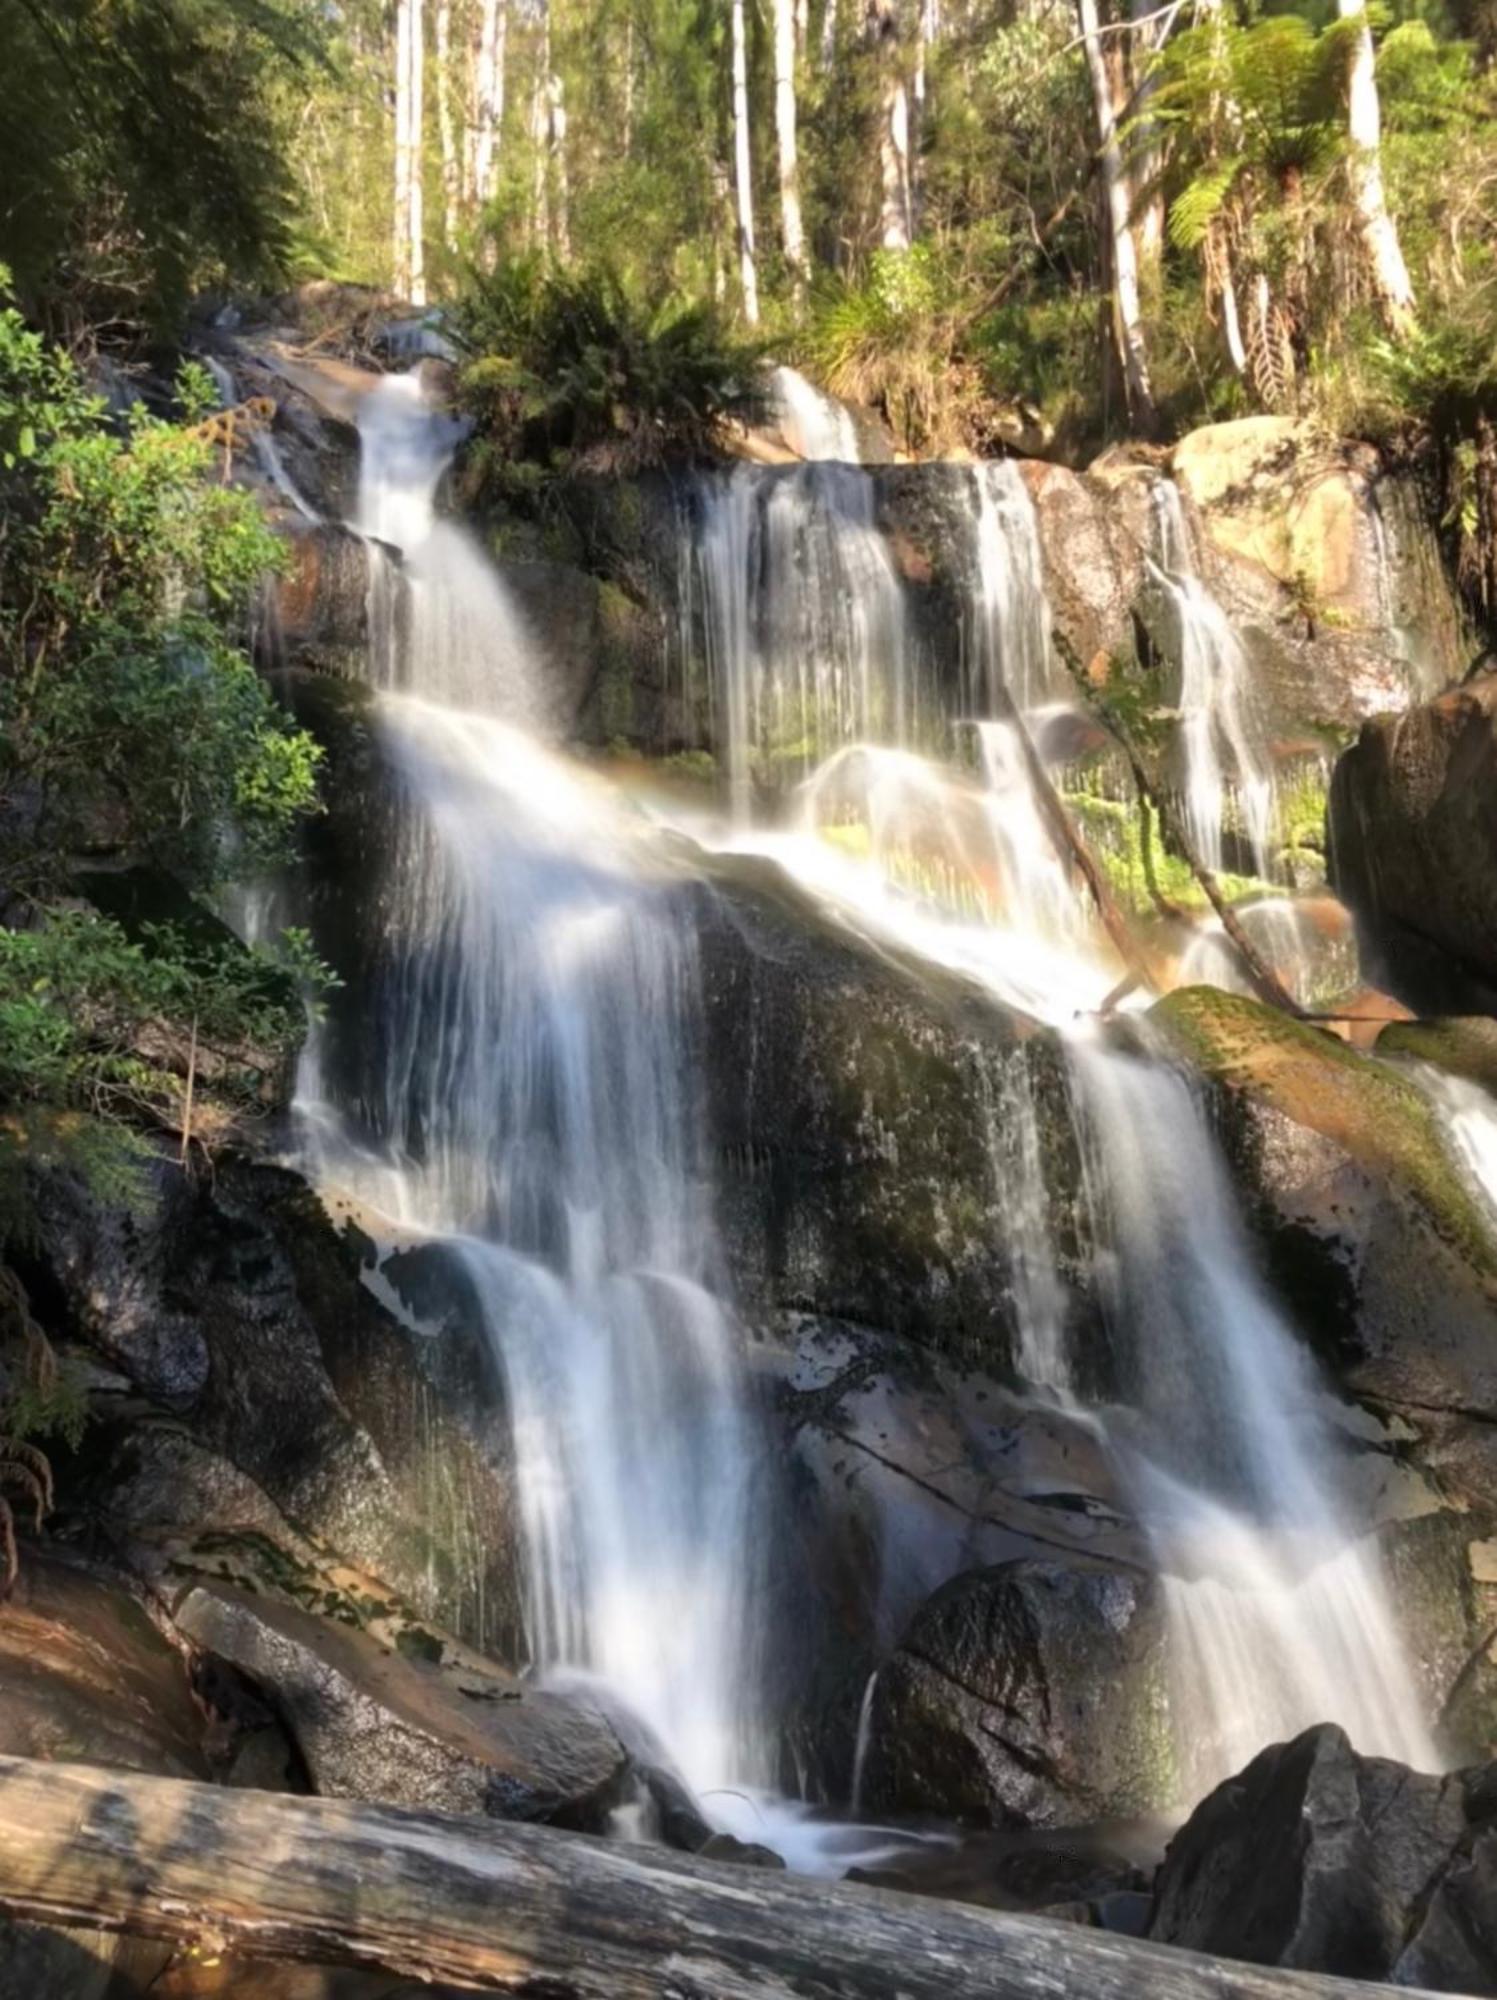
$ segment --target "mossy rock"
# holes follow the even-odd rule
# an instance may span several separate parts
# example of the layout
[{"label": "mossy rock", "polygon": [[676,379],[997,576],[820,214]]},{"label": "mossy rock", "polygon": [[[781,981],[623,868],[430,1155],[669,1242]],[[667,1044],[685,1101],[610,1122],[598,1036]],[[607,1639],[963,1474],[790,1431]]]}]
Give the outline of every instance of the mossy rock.
[{"label": "mossy rock", "polygon": [[1270,1009],[1254,1000],[1204,986],[1173,992],[1155,1006],[1149,1017],[1178,1052],[1213,1080],[1264,1101],[1296,1123],[1332,1139],[1366,1170],[1406,1191],[1436,1233],[1479,1275],[1487,1292],[1497,1291],[1497,1240],[1446,1147],[1434,1109],[1408,1078],[1304,1023]]},{"label": "mossy rock", "polygon": [[1454,1016],[1436,1019],[1392,1022],[1380,1032],[1377,1042],[1378,1054],[1390,1057],[1406,1057],[1423,1061],[1453,1076],[1461,1077],[1497,1095],[1497,1020],[1487,1016]]}]

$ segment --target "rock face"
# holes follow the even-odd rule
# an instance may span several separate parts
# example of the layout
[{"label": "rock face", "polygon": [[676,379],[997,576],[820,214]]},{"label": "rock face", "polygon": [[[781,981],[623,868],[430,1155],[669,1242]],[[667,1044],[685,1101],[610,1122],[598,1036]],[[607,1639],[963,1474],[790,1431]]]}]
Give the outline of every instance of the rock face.
[{"label": "rock face", "polygon": [[920,1605],[955,1574],[1008,1561],[1066,1553],[1125,1561],[1139,1556],[1106,1459],[1089,1428],[1009,1391],[986,1373],[956,1368],[913,1343],[852,1323],[787,1311],[762,1332],[751,1351],[760,1380],[772,1384],[767,1418],[788,1499],[776,1529],[773,1609],[766,1622],[786,1649],[770,1699],[791,1747],[796,1770],[829,1798],[849,1797],[854,1789],[857,1741],[872,1669],[893,1651]]},{"label": "rock face", "polygon": [[1261,416],[1198,429],[1175,445],[1170,470],[1204,530],[1206,578],[1241,634],[1276,730],[1295,720],[1341,731],[1382,710],[1433,692],[1460,669],[1465,651],[1461,620],[1415,491],[1388,476],[1371,447],[1327,438],[1293,419]]},{"label": "rock face", "polygon": [[[1023,1024],[957,979],[906,966],[830,923],[778,870],[763,863],[724,865],[700,894],[700,943],[709,1126],[722,1150],[721,1214],[742,1297],[769,1306],[798,1308],[898,1331],[954,1360],[1002,1374],[1010,1367],[1015,1324],[1014,1277],[991,1145],[1003,1064],[1016,1059]],[[1078,1168],[1058,1083],[1045,1073],[1050,1046],[1041,1039],[1033,1047],[1034,1084],[1057,1190],[1074,1186]]]},{"label": "rock face", "polygon": [[1168,1804],[1175,1790],[1166,1693],[1164,1621],[1154,1582],[1136,1570],[1081,1561],[1020,1560],[958,1577],[923,1607],[877,1678],[865,1782],[865,1801],[878,1808],[949,1813],[979,1824],[1061,1827],[1135,1815]]},{"label": "rock face", "polygon": [[[266,1529],[256,1505],[381,1576],[417,1608],[479,1646],[513,1658],[519,1624],[515,1531],[506,1470],[482,1430],[482,1400],[465,1376],[446,1384],[433,1364],[454,1358],[396,1323],[359,1283],[356,1254],[337,1236],[306,1184],[278,1169],[223,1158],[208,1184],[163,1159],[153,1173],[150,1202],[138,1213],[101,1204],[72,1182],[55,1185],[44,1206],[42,1258],[53,1297],[66,1309],[71,1328],[187,1431],[193,1475],[179,1483],[161,1473],[161,1444],[132,1440],[127,1424],[114,1469],[134,1494],[130,1532],[191,1538],[209,1492],[220,1512],[214,1526]],[[97,1476],[106,1449],[97,1438],[84,1456]],[[98,1501],[107,1525],[111,1506],[105,1491]]]},{"label": "rock face", "polygon": [[1244,998],[1201,988],[1180,990],[1159,1004],[1151,1017],[1184,1056],[1225,1093],[1217,1102],[1228,1150],[1281,1297],[1345,1389],[1400,1419],[1406,1437],[1419,1439],[1419,1464],[1480,1521],[1491,1508],[1497,1453],[1497,1256],[1490,1222],[1449,1153],[1435,1111],[1408,1076]]},{"label": "rock face", "polygon": [[1497,672],[1488,672],[1424,705],[1370,721],[1336,767],[1330,798],[1331,863],[1336,890],[1355,912],[1369,965],[1391,988],[1421,1011],[1497,1011]]},{"label": "rock face", "polygon": [[224,1586],[196,1586],[175,1610],[176,1627],[201,1650],[229,1663],[264,1689],[287,1721],[319,1793],[512,1819],[556,1821],[576,1828],[600,1830],[629,1769],[624,1748],[600,1714],[566,1697],[532,1691],[490,1672],[446,1669],[387,1650],[363,1633]]},{"label": "rock face", "polygon": [[1497,1994],[1497,1933],[1490,1924],[1494,1903],[1480,1901],[1497,1877],[1497,1788],[1492,1770],[1443,1778],[1420,1775],[1390,1761],[1357,1756],[1341,1730],[1325,1724],[1266,1752],[1204,1801],[1171,1845],[1157,1883],[1149,1934],[1154,1940],[1255,1962],[1473,1994]]}]

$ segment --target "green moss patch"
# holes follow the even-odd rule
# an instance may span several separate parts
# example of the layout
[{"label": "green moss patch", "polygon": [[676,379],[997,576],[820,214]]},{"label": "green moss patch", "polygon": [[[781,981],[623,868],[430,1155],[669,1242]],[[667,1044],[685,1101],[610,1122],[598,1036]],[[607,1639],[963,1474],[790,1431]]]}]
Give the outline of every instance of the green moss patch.
[{"label": "green moss patch", "polygon": [[1151,1010],[1150,1018],[1179,1053],[1213,1080],[1262,1100],[1295,1122],[1334,1140],[1367,1170],[1407,1191],[1439,1236],[1493,1286],[1497,1286],[1497,1247],[1487,1220],[1451,1158],[1432,1107],[1407,1077],[1312,1027],[1250,999],[1207,987],[1190,987],[1171,993]]}]

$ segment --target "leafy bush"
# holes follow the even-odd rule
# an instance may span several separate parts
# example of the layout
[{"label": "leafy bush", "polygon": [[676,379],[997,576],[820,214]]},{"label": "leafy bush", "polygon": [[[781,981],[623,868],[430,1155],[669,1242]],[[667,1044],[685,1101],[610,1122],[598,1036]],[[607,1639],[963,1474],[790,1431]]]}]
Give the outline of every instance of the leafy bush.
[{"label": "leafy bush", "polygon": [[503,446],[553,463],[562,454],[602,468],[626,470],[706,453],[722,420],[753,406],[756,348],[732,334],[713,307],[670,299],[651,306],[637,297],[610,266],[600,263],[568,270],[528,255],[499,264],[493,271],[470,267],[454,312],[456,331],[471,359],[462,374],[462,396],[485,434]]},{"label": "leafy bush", "polygon": [[[305,1015],[299,988],[318,972],[303,939],[292,937],[284,965],[247,950],[202,912],[196,926],[143,927],[138,937],[79,903],[84,871],[146,862],[189,891],[208,890],[283,853],[298,819],[315,804],[316,746],[283,719],[239,644],[253,591],[279,554],[252,498],[213,481],[210,447],[190,427],[134,413],[115,425],[69,361],[7,308],[0,315],[0,1105],[0,1251],[26,1236],[38,1171],[80,1172],[111,1198],[129,1198],[144,1149],[134,1127],[152,1119],[185,1124],[194,1088],[229,1112],[254,1100],[300,1036]],[[43,1513],[49,1496],[46,1462],[27,1440],[56,1419],[67,1398],[14,1275],[0,1262],[0,1485],[20,1490]],[[0,1494],[0,1593],[15,1569],[10,1514]],[[204,386],[190,373],[181,385],[188,414],[197,414]]]}]

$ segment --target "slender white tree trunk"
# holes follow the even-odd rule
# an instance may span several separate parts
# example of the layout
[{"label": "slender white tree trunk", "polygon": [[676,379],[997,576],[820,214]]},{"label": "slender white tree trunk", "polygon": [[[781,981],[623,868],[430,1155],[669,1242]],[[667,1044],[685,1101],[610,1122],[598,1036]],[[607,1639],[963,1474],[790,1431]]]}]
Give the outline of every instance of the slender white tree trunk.
[{"label": "slender white tree trunk", "polygon": [[774,0],[775,115],[777,143],[783,252],[798,295],[803,291],[808,272],[799,188],[795,75],[798,17],[795,0]]},{"label": "slender white tree trunk", "polygon": [[747,56],[744,0],[731,0],[732,73],[732,110],[741,288],[744,317],[750,325],[758,324],[759,315],[749,116]]},{"label": "slender white tree trunk", "polygon": [[482,0],[471,114],[471,140],[468,200],[475,209],[481,209],[494,197],[504,105],[508,7],[507,0]]},{"label": "slender white tree trunk", "polygon": [[544,246],[549,242],[548,185],[549,109],[548,96],[551,62],[551,32],[548,0],[541,0],[541,39],[537,52],[530,111],[530,124],[533,158],[530,227],[530,240],[533,246]]},{"label": "slender white tree trunk", "polygon": [[410,104],[408,128],[410,155],[409,210],[410,300],[419,306],[426,303],[424,252],[424,35],[423,0],[407,0],[410,24],[409,74],[410,78]]},{"label": "slender white tree trunk", "polygon": [[456,248],[460,217],[461,182],[452,99],[451,0],[437,0],[435,20],[438,114],[442,167],[444,240],[449,251]]},{"label": "slender white tree trunk", "polygon": [[1400,337],[1413,330],[1416,316],[1415,295],[1395,225],[1387,206],[1381,164],[1381,117],[1375,70],[1375,56],[1365,0],[1337,0],[1341,19],[1360,21],[1348,80],[1351,193],[1381,310],[1391,332]]},{"label": "slender white tree trunk", "polygon": [[1097,0],[1077,0],[1078,17],[1092,86],[1098,128],[1101,170],[1108,215],[1113,281],[1113,317],[1130,416],[1135,425],[1151,430],[1156,416],[1150,382],[1142,317],[1137,248],[1131,226],[1131,192],[1124,168],[1111,87],[1101,41]]},{"label": "slender white tree trunk", "polygon": [[868,33],[878,66],[880,83],[878,130],[881,197],[880,242],[886,250],[908,250],[913,239],[912,194],[910,171],[911,114],[909,93],[904,72],[899,0],[872,0],[868,12]]},{"label": "slender white tree trunk", "polygon": [[395,77],[394,198],[392,237],[392,285],[402,299],[410,296],[410,198],[411,174],[410,123],[411,110],[410,39],[411,0],[398,0],[395,19]]},{"label": "slender white tree trunk", "polygon": [[829,71],[834,67],[836,58],[839,16],[838,0],[824,0],[820,34],[820,61],[823,69]]},{"label": "slender white tree trunk", "polygon": [[1140,260],[1144,270],[1156,270],[1162,262],[1165,230],[1165,203],[1157,185],[1163,166],[1157,119],[1150,112],[1155,89],[1152,63],[1173,23],[1173,16],[1159,17],[1158,0],[1130,0],[1132,64],[1136,80],[1133,115],[1138,132],[1128,151],[1132,154],[1130,199]]},{"label": "slender white tree trunk", "polygon": [[794,49],[797,60],[803,59],[806,51],[809,34],[809,0],[793,0]]},{"label": "slender white tree trunk", "polygon": [[570,192],[566,145],[567,120],[562,79],[553,73],[548,82],[548,114],[547,151],[552,193],[551,206],[553,241],[557,254],[564,263],[571,260],[570,222]]}]

